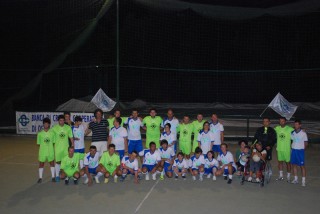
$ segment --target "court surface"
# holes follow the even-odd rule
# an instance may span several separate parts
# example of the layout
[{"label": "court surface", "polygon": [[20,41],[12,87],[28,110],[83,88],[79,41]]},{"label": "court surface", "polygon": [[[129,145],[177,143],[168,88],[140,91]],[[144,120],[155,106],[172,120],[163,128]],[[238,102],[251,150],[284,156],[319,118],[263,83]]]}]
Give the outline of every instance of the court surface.
[{"label": "court surface", "polygon": [[[38,177],[38,168],[37,157],[38,149],[35,142],[35,137],[1,136],[0,141],[0,168],[1,172],[0,181],[1,192],[0,197],[0,214],[15,213],[44,213],[48,214],[59,213],[130,213],[153,214],[164,213],[183,213],[187,214],[202,213],[258,213],[317,213],[320,208],[319,198],[320,182],[320,157],[319,153],[320,149],[319,145],[311,145],[306,149],[307,186],[289,184],[284,181],[280,182],[274,181],[277,175],[276,162],[272,161],[274,174],[271,183],[261,189],[257,184],[245,183],[242,187],[238,178],[234,177],[233,182],[230,186],[220,177],[216,182],[205,178],[203,182],[191,180],[189,175],[186,181],[170,179],[151,181],[142,180],[137,186],[132,180],[127,180],[123,183],[113,183],[112,181],[107,184],[95,184],[90,187],[84,185],[80,182],[76,187],[72,182],[66,187],[63,182],[51,184],[49,168],[47,164],[44,171],[44,180],[42,184],[36,184]],[[230,151],[234,152],[236,147],[235,142],[230,142]],[[299,182],[301,177],[299,172]]]}]

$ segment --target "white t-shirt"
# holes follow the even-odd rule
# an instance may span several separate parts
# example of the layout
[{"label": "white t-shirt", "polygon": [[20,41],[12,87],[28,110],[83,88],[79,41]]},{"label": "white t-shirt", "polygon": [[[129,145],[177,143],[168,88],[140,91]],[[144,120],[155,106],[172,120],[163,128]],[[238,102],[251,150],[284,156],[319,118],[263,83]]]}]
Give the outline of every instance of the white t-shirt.
[{"label": "white t-shirt", "polygon": [[[262,154],[260,155],[267,154],[267,151],[266,150],[262,150],[260,153]],[[255,149],[253,149],[253,153],[256,153],[258,151]]]},{"label": "white t-shirt", "polygon": [[125,149],[124,140],[127,136],[127,132],[125,128],[120,126],[118,128],[114,127],[110,130],[109,136],[113,137],[112,138],[111,143],[115,144],[115,149],[118,150],[123,150]]},{"label": "white t-shirt", "polygon": [[141,140],[141,133],[140,128],[144,126],[143,125],[142,121],[138,118],[136,120],[132,118],[128,118],[128,120],[124,123],[128,125],[127,127],[128,135],[128,139],[131,140]]},{"label": "white t-shirt", "polygon": [[74,149],[84,149],[85,147],[84,140],[85,126],[81,124],[77,127],[74,126],[72,127],[73,135],[75,138],[79,138],[79,140],[74,140]]},{"label": "white t-shirt", "polygon": [[213,136],[212,132],[208,131],[209,132],[204,132],[202,129],[199,133],[198,138],[198,142],[200,142],[200,144],[202,151],[203,154],[208,154],[206,153],[212,149],[212,144],[214,141],[214,134]]},{"label": "white t-shirt", "polygon": [[[224,155],[223,153],[219,154],[217,160],[223,164],[221,165],[230,164],[230,162],[235,169],[237,168],[234,162],[234,160],[233,156],[231,152],[227,151],[228,152]],[[229,167],[225,166],[225,170],[226,169]]]},{"label": "white t-shirt", "polygon": [[164,118],[163,122],[162,122],[161,126],[163,129],[168,122],[171,126],[170,130],[175,136],[176,138],[177,136],[177,127],[179,126],[179,122],[178,119],[174,118],[173,117],[170,121],[168,118]]},{"label": "white t-shirt", "polygon": [[99,164],[99,159],[100,155],[99,152],[96,152],[95,156],[93,157],[92,158],[89,151],[88,153],[86,153],[84,160],[84,166],[89,166],[87,167],[92,169],[96,168]]},{"label": "white t-shirt", "polygon": [[172,131],[168,134],[165,132],[161,133],[160,141],[164,139],[168,141],[168,144],[169,146],[173,144],[173,142],[176,142],[177,141],[176,136]]},{"label": "white t-shirt", "polygon": [[221,132],[224,132],[224,129],[223,125],[218,122],[215,125],[212,121],[210,124],[210,132],[212,132],[214,136],[214,145],[221,145]]},{"label": "white t-shirt", "polygon": [[157,164],[160,160],[161,162],[161,156],[158,150],[157,151],[156,149],[154,153],[151,153],[150,149],[146,149],[142,151],[139,154],[139,156],[144,156],[144,159],[143,164],[148,165],[153,165]]},{"label": "white t-shirt", "polygon": [[295,131],[294,130],[291,134],[292,145],[292,149],[305,149],[305,143],[303,142],[308,142],[308,138],[306,133],[302,130],[301,130],[297,132]]},{"label": "white t-shirt", "polygon": [[170,147],[168,147],[167,150],[162,149],[164,148],[159,148],[158,150],[161,156],[161,158],[168,159],[168,160],[164,162],[170,163],[171,160],[175,155],[174,149]]},{"label": "white t-shirt", "polygon": [[214,167],[214,166],[218,168],[219,164],[219,162],[215,159],[213,158],[211,161],[207,158],[205,158],[205,168],[209,168]]},{"label": "white t-shirt", "polygon": [[135,158],[132,162],[129,157],[130,156],[124,156],[122,159],[121,163],[128,167],[129,168],[135,170],[133,171],[137,171],[138,169],[138,160]]},{"label": "white t-shirt", "polygon": [[174,161],[173,166],[173,168],[176,167],[181,170],[182,169],[187,169],[189,168],[188,165],[187,161],[184,159],[180,162],[178,158],[177,157]]},{"label": "white t-shirt", "polygon": [[198,158],[197,159],[195,155],[190,158],[191,162],[189,163],[191,163],[190,167],[192,167],[194,169],[199,169],[197,168],[201,165],[204,165],[205,163],[204,156],[202,155],[198,156],[200,157]]}]

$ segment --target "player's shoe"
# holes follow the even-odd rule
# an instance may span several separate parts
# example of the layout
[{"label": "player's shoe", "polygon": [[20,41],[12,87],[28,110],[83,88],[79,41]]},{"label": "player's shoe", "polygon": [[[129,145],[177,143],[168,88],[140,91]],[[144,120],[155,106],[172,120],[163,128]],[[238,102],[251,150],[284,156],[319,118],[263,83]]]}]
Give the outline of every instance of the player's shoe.
[{"label": "player's shoe", "polygon": [[54,182],[56,182],[56,179],[53,177],[51,181]]},{"label": "player's shoe", "polygon": [[148,180],[146,181],[150,180],[149,174],[146,174],[145,176],[145,180]]},{"label": "player's shoe", "polygon": [[302,183],[302,187],[305,187],[306,186],[306,182],[303,181]]},{"label": "player's shoe", "polygon": [[211,174],[208,174],[207,177],[207,179],[210,179],[211,178]]},{"label": "player's shoe", "polygon": [[83,183],[84,184],[88,184],[89,179],[87,178],[86,177]]},{"label": "player's shoe", "polygon": [[69,183],[69,179],[67,177],[65,180],[65,185],[68,185]]},{"label": "player's shoe", "polygon": [[212,180],[213,178],[213,181],[216,181],[216,176],[213,176]]},{"label": "player's shoe", "polygon": [[104,181],[105,185],[106,184],[109,182],[109,178],[105,178]]},{"label": "player's shoe", "polygon": [[224,180],[228,180],[227,176],[223,176],[224,178]]},{"label": "player's shoe", "polygon": [[203,181],[203,176],[199,176],[199,181]]},{"label": "player's shoe", "polygon": [[114,176],[114,183],[117,183],[118,179],[118,177],[116,176]]},{"label": "player's shoe", "polygon": [[183,180],[186,180],[186,176],[184,175],[182,176]]},{"label": "player's shoe", "polygon": [[120,178],[120,182],[123,182],[125,180],[126,176],[121,176]]},{"label": "player's shoe", "polygon": [[153,173],[152,176],[152,180],[156,180],[156,173]]},{"label": "player's shoe", "polygon": [[60,182],[60,177],[58,176],[56,176],[55,180],[56,182]]},{"label": "player's shoe", "polygon": [[[160,176],[160,180],[164,180],[164,175],[161,174]],[[154,178],[154,180],[155,180],[155,179]]]},{"label": "player's shoe", "polygon": [[248,182],[251,182],[252,181],[252,177],[249,177],[248,180]]},{"label": "player's shoe", "polygon": [[96,175],[95,177],[95,181],[98,185],[100,183],[99,179]]},{"label": "player's shoe", "polygon": [[38,184],[42,183],[42,179],[40,177],[37,182]]},{"label": "player's shoe", "polygon": [[228,179],[228,182],[226,183],[231,184],[232,183],[232,179]]},{"label": "player's shoe", "polygon": [[278,181],[283,181],[284,179],[284,178],[280,176],[275,180]]},{"label": "player's shoe", "polygon": [[192,178],[195,182],[196,178],[195,175],[194,177],[193,175]]},{"label": "player's shoe", "polygon": [[290,183],[293,184],[298,184],[299,183],[298,180],[294,180]]},{"label": "player's shoe", "polygon": [[78,185],[78,179],[74,179],[74,185]]},{"label": "player's shoe", "polygon": [[260,181],[260,179],[258,178],[256,178],[256,182],[259,183]]}]

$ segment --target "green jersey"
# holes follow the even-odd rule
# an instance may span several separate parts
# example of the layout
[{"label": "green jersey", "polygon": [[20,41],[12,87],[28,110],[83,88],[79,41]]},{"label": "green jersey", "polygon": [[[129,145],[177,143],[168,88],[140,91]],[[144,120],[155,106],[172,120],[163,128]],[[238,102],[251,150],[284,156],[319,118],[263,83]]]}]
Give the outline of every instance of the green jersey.
[{"label": "green jersey", "polygon": [[190,144],[192,140],[191,140],[193,129],[193,125],[189,123],[190,124],[185,124],[184,123],[180,124],[177,128],[177,132],[180,132],[179,141],[182,142],[190,142]]},{"label": "green jersey", "polygon": [[[113,118],[107,119],[107,120],[109,124],[109,130],[110,130],[114,127],[113,122],[114,124],[114,118],[116,117],[111,117]],[[124,123],[128,120],[128,117],[121,117],[122,121],[120,125],[121,126],[123,127]]]},{"label": "green jersey", "polygon": [[192,122],[193,128],[194,138],[193,143],[194,141],[194,144],[198,145],[198,136],[199,132],[203,129],[203,125],[205,121],[206,120],[202,120],[200,123],[198,120],[196,120]]},{"label": "green jersey", "polygon": [[119,155],[115,153],[111,156],[110,156],[109,152],[104,152],[99,162],[101,164],[105,167],[108,172],[112,174],[120,164],[120,159]]},{"label": "green jersey", "polygon": [[56,162],[60,162],[67,154],[68,156],[69,138],[73,138],[73,135],[71,127],[68,125],[61,126],[58,124],[52,128],[52,130],[55,134],[55,158]]},{"label": "green jersey", "polygon": [[37,137],[37,143],[40,147],[39,148],[39,160],[40,162],[44,162],[47,159],[49,162],[54,160],[54,150],[55,136],[54,132],[50,129],[47,131],[41,130],[43,131],[38,132]]},{"label": "green jersey", "polygon": [[73,157],[70,158],[69,155],[66,156],[62,159],[61,164],[61,168],[66,174],[69,177],[73,176],[74,173],[79,171],[79,153],[74,153]]},{"label": "green jersey", "polygon": [[162,121],[162,118],[158,116],[156,116],[153,118],[150,116],[146,116],[143,120],[143,124],[145,124],[146,128],[146,134],[147,138],[157,138],[158,142],[160,138],[160,129]]},{"label": "green jersey", "polygon": [[277,151],[290,151],[291,147],[291,133],[294,129],[291,127],[286,125],[286,126],[282,128],[280,125],[278,126],[277,126],[273,129],[276,131],[277,137]]}]

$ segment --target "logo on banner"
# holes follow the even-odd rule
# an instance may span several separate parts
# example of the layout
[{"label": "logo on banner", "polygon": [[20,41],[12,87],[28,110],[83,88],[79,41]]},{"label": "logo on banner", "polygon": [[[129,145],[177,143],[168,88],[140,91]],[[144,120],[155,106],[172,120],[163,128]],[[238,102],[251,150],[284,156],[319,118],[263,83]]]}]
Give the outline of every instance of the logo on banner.
[{"label": "logo on banner", "polygon": [[23,115],[22,114],[18,120],[19,122],[22,126],[27,126],[27,125],[30,121],[30,119],[24,114]]}]

